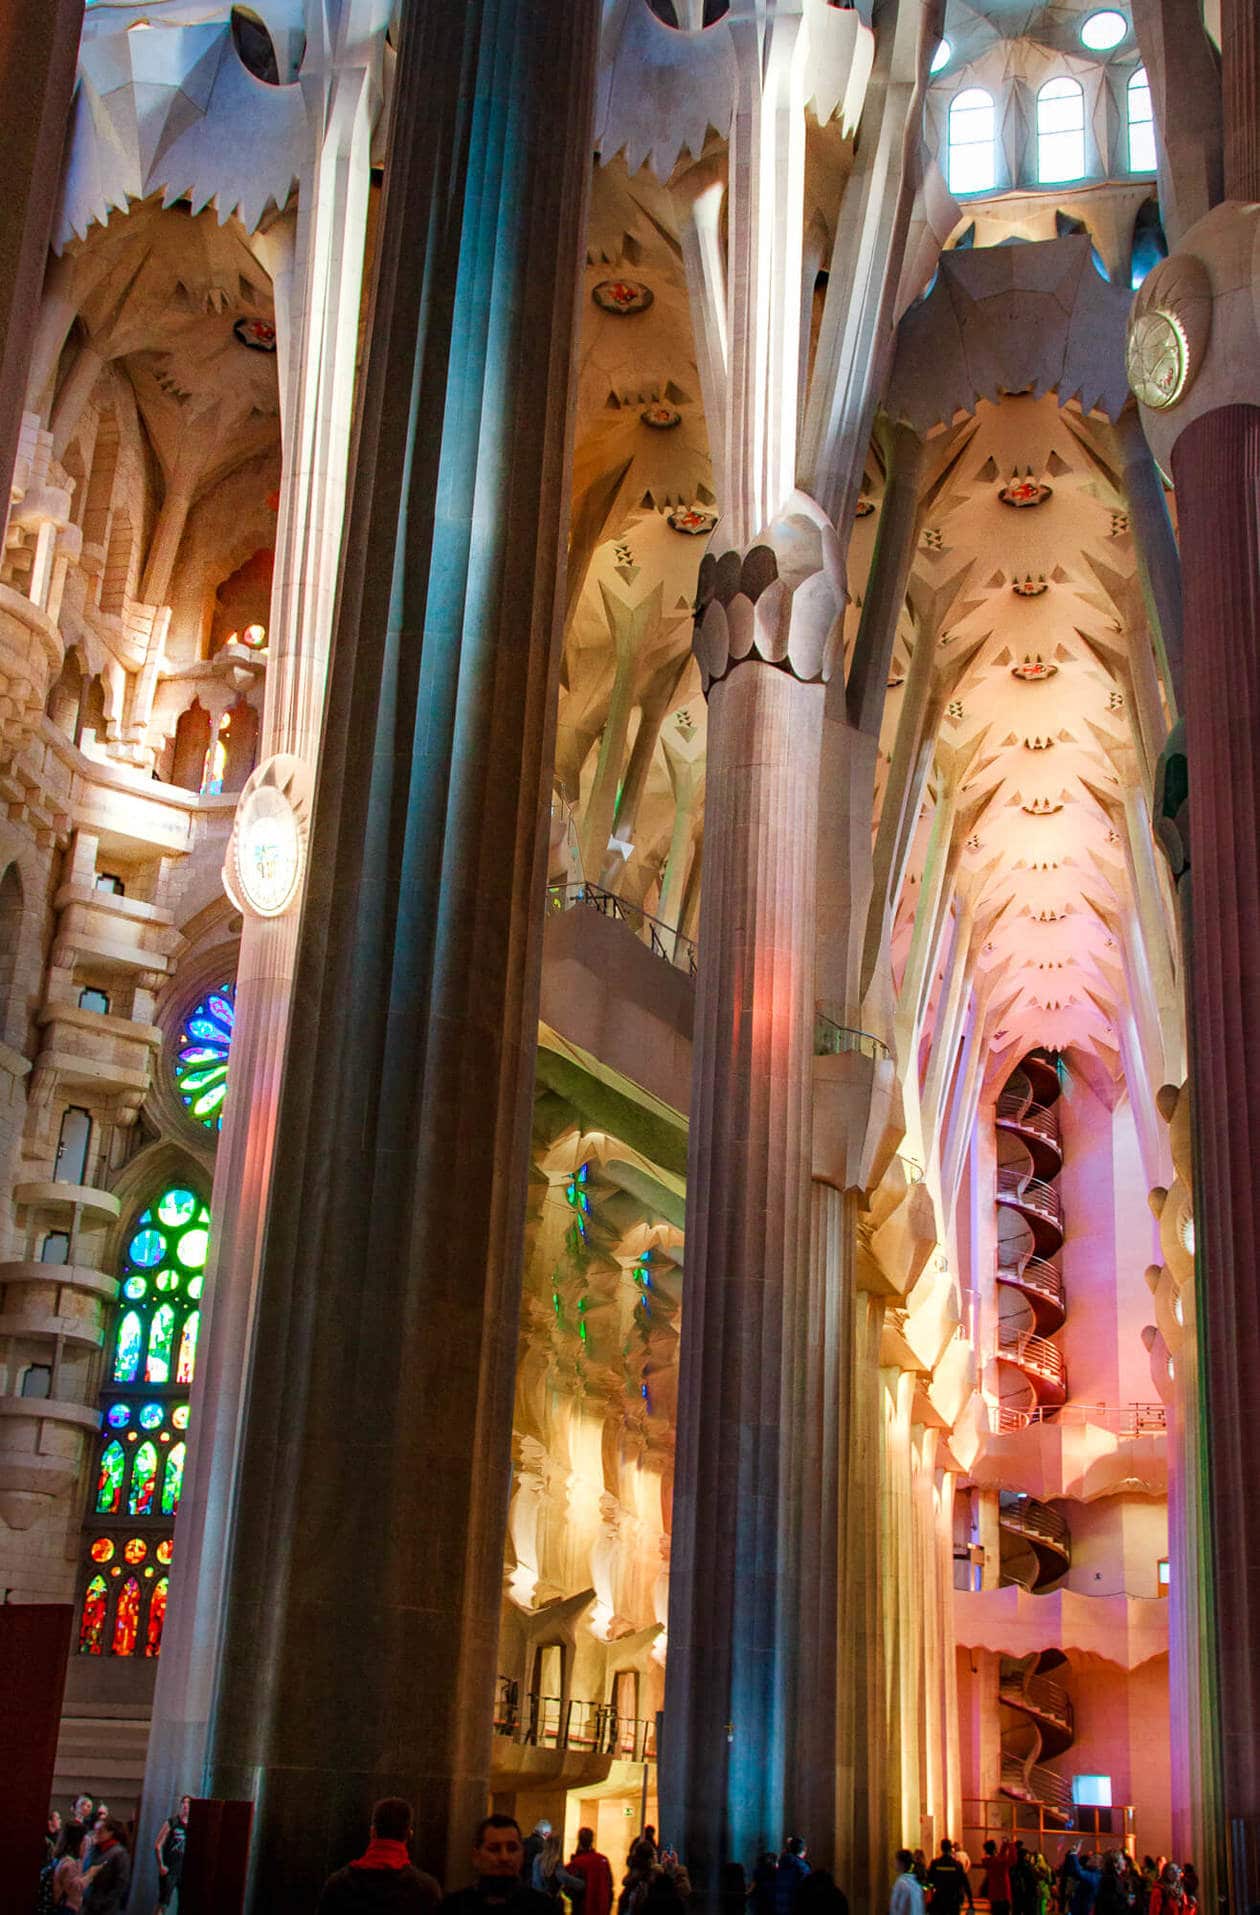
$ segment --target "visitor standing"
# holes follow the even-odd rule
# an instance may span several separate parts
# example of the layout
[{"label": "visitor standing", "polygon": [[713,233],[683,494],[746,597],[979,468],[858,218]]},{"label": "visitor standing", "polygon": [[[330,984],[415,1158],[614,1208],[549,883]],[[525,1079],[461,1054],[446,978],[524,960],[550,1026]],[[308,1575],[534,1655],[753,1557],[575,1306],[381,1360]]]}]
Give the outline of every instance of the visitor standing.
[{"label": "visitor standing", "polygon": [[967,1871],[954,1853],[954,1844],[946,1837],[940,1842],[940,1850],[928,1870],[928,1883],[934,1915],[957,1915],[964,1903],[974,1913],[974,1900]]},{"label": "visitor standing", "polygon": [[806,1856],[806,1844],[801,1837],[792,1834],[787,1839],[776,1866],[774,1905],[774,1915],[794,1915],[798,1895],[804,1881],[811,1871]]},{"label": "visitor standing", "polygon": [[504,1813],[496,1813],[483,1818],[475,1830],[471,1857],[475,1878],[473,1885],[449,1895],[443,1904],[443,1915],[556,1915],[554,1901],[533,1889],[522,1877],[527,1849],[517,1821]]},{"label": "visitor standing", "polygon": [[560,1838],[553,1833],[547,1836],[542,1848],[534,1858],[531,1867],[531,1888],[547,1896],[554,1903],[558,1903],[563,1893],[573,1897],[580,1897],[584,1888],[581,1878],[563,1867]]},{"label": "visitor standing", "polygon": [[1015,1845],[1009,1840],[1004,1841],[1000,1849],[994,1840],[988,1839],[983,1846],[985,1877],[982,1891],[988,1898],[993,1915],[1011,1915],[1012,1884],[1011,1871],[1018,1857]]},{"label": "visitor standing", "polygon": [[120,1915],[126,1904],[130,1885],[131,1867],[124,1824],[108,1815],[94,1830],[89,1862],[84,1875],[85,1890],[81,1906],[85,1915]]},{"label": "visitor standing", "polygon": [[188,1822],[192,1799],[185,1794],[158,1832],[153,1844],[159,1872],[158,1910],[170,1909],[177,1894],[182,1874]]},{"label": "visitor standing", "polygon": [[1186,1893],[1182,1872],[1176,1863],[1166,1862],[1161,1869],[1159,1878],[1151,1894],[1148,1915],[1193,1915],[1197,1905],[1194,1899]]},{"label": "visitor standing", "polygon": [[1093,1856],[1083,1856],[1074,1845],[1066,1854],[1064,1866],[1068,1900],[1064,1903],[1071,1915],[1092,1915],[1102,1879],[1101,1870]]},{"label": "visitor standing", "polygon": [[[413,1866],[408,1845],[414,1833],[412,1805],[402,1798],[384,1798],[373,1807],[368,1845],[363,1855],[327,1878],[318,1906],[318,1915],[430,1915],[442,1899],[439,1882]],[[180,1806],[183,1810],[188,1799],[184,1797]],[[170,1830],[175,1821],[164,1826]]]},{"label": "visitor standing", "polygon": [[87,1832],[80,1823],[72,1821],[64,1826],[58,1844],[52,1872],[52,1905],[54,1909],[81,1910],[85,1893],[82,1860]]},{"label": "visitor standing", "polygon": [[577,1846],[569,1861],[569,1869],[573,1875],[579,1877],[583,1886],[583,1915],[611,1915],[613,1884],[611,1866],[607,1857],[595,1848],[595,1831],[588,1827],[578,1829]]},{"label": "visitor standing", "polygon": [[533,1864],[553,1832],[549,1819],[541,1818],[534,1825],[524,1844],[524,1865],[522,1871],[523,1878],[528,1882],[532,1880]]},{"label": "visitor standing", "polygon": [[890,1900],[889,1915],[925,1915],[925,1902],[923,1889],[916,1867],[916,1855],[905,1848],[898,1850],[894,1859],[897,1872]]}]

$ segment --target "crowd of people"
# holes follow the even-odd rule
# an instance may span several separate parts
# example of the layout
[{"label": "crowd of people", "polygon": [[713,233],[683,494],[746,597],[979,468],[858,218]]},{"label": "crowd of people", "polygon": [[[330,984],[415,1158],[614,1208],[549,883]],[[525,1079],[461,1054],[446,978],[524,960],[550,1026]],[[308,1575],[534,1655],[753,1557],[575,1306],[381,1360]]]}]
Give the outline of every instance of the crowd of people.
[{"label": "crowd of people", "polygon": [[[316,1915],[434,1915],[440,1904],[444,1915],[615,1915],[683,1915],[712,1902],[715,1915],[849,1915],[847,1898],[829,1870],[811,1867],[803,1838],[789,1835],[781,1851],[760,1854],[749,1877],[738,1861],[722,1865],[711,1898],[696,1894],[685,1865],[649,1824],[631,1846],[619,1888],[591,1827],[582,1827],[566,1864],[561,1839],[544,1818],[525,1837],[513,1816],[491,1813],[478,1824],[471,1853],[473,1884],[449,1894],[412,1861],[413,1810],[401,1797],[376,1803],[366,1851],[327,1879]],[[1198,1915],[1198,1882],[1194,1867],[1147,1855],[1140,1866],[1121,1848],[1095,1853],[1075,1843],[1056,1870],[1039,1847],[1018,1839],[986,1840],[979,1864],[946,1838],[930,1863],[922,1849],[898,1851],[888,1915],[976,1915],[972,1873],[992,1915]],[[37,1915],[64,1908],[88,1915],[123,1915],[129,1896],[131,1868],[127,1828],[102,1804],[80,1795],[64,1824],[57,1810],[49,1816],[47,1860],[41,1878]],[[185,1795],[159,1830],[154,1845],[160,1883],[155,1915],[171,1914],[177,1904],[191,1804]]]}]

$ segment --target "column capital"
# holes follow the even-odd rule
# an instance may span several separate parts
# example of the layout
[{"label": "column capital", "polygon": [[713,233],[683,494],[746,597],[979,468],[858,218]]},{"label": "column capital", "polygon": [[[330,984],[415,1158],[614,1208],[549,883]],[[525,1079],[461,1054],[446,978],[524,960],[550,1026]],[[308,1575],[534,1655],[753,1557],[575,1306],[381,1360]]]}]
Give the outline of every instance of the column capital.
[{"label": "column capital", "polygon": [[815,501],[797,490],[744,551],[723,547],[723,523],[717,525],[699,571],[694,649],[706,694],[740,662],[754,660],[780,667],[804,683],[827,681],[843,651],[843,614],[846,601],[842,553],[834,527]]},{"label": "column capital", "polygon": [[1174,448],[1188,425],[1206,414],[1236,404],[1260,405],[1260,205],[1225,200],[1189,229],[1175,251],[1148,274],[1133,301],[1126,338],[1126,369],[1150,448],[1165,474],[1171,473]]}]

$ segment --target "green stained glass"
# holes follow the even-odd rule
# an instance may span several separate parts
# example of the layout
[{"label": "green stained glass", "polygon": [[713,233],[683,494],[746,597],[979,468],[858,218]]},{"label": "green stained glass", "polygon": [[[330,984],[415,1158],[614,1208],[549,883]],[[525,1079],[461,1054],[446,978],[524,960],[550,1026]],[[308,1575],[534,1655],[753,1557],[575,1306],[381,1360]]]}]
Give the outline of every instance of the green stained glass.
[{"label": "green stained glass", "polygon": [[189,1279],[186,1287],[189,1297],[195,1301],[200,1299],[203,1290],[204,1276],[201,1272]]},{"label": "green stained glass", "polygon": [[185,1404],[179,1404],[173,1409],[171,1419],[173,1427],[177,1430],[184,1430],[188,1427],[189,1417],[189,1406]]},{"label": "green stained glass", "polygon": [[176,1085],[182,1101],[196,1122],[215,1132],[220,1129],[227,1086],[230,1051],[234,1028],[234,985],[226,984],[199,1002],[184,1020],[174,1066]]},{"label": "green stained glass", "polygon": [[190,1383],[193,1379],[195,1364],[197,1339],[199,1328],[199,1311],[193,1310],[185,1321],[181,1338],[175,1379],[177,1383]]},{"label": "green stained glass", "polygon": [[177,1512],[182,1488],[182,1481],[185,1459],[185,1444],[181,1442],[173,1446],[167,1457],[161,1497],[161,1510],[164,1515],[172,1515]]},{"label": "green stained glass", "polygon": [[142,1329],[140,1315],[132,1309],[123,1318],[117,1333],[113,1377],[115,1382],[130,1382],[135,1378],[139,1366],[142,1341]]},{"label": "green stained glass", "polygon": [[184,1232],[178,1240],[176,1252],[179,1261],[186,1269],[196,1271],[201,1269],[205,1264],[208,1247],[208,1232],[205,1228],[199,1227]]},{"label": "green stained glass", "polygon": [[150,1403],[142,1406],[139,1413],[139,1424],[144,1430],[149,1431],[160,1427],[163,1419],[163,1409],[160,1403]]},{"label": "green stained glass", "polygon": [[157,1447],[150,1441],[144,1441],[136,1451],[133,1462],[130,1493],[128,1501],[128,1513],[134,1515],[152,1515],[157,1485]]},{"label": "green stained glass", "polygon": [[139,1276],[132,1276],[125,1281],[123,1291],[126,1300],[135,1301],[145,1296],[148,1286],[146,1279]]},{"label": "green stained glass", "polygon": [[178,1187],[167,1190],[158,1204],[158,1216],[163,1223],[173,1227],[188,1223],[193,1217],[197,1209],[197,1200],[194,1194],[186,1188]]},{"label": "green stained glass", "polygon": [[103,1450],[100,1460],[94,1511],[99,1514],[113,1514],[120,1508],[125,1467],[125,1454],[121,1443],[115,1439],[110,1441]]},{"label": "green stained glass", "polygon": [[145,1368],[145,1382],[164,1383],[170,1379],[171,1350],[174,1335],[175,1313],[171,1303],[164,1303],[154,1313],[150,1327],[148,1353]]},{"label": "green stained glass", "polygon": [[179,1273],[173,1269],[163,1269],[157,1273],[156,1282],[159,1291],[168,1292],[178,1289],[181,1281]]}]

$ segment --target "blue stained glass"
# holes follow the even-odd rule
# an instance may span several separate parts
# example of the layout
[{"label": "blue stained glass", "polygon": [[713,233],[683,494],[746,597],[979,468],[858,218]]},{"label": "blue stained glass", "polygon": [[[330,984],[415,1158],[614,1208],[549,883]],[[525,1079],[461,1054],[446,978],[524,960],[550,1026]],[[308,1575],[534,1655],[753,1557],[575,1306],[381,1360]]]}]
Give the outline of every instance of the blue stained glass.
[{"label": "blue stained glass", "polygon": [[155,1402],[143,1405],[139,1413],[139,1420],[141,1427],[147,1431],[159,1427],[163,1419],[163,1406]]},{"label": "blue stained glass", "polygon": [[177,1226],[190,1220],[197,1208],[197,1201],[193,1193],[185,1188],[172,1188],[165,1193],[158,1207],[158,1214],[162,1222],[170,1226]]},{"label": "blue stained glass", "polygon": [[131,1262],[142,1268],[151,1268],[162,1260],[166,1246],[165,1238],[157,1229],[145,1228],[138,1232],[129,1245],[128,1255]]},{"label": "blue stained glass", "polygon": [[123,1288],[125,1298],[130,1301],[135,1301],[141,1298],[146,1294],[148,1287],[146,1279],[138,1276],[132,1276],[125,1281]]},{"label": "blue stained glass", "polygon": [[174,1064],[175,1086],[192,1119],[214,1132],[221,1128],[223,1103],[226,1095],[230,1051],[234,1027],[234,985],[224,984],[196,1005],[183,1022]]},{"label": "blue stained glass", "polygon": [[206,1042],[221,1039],[222,1033],[217,1024],[204,1017],[194,1016],[188,1020],[187,1029],[197,1038]]},{"label": "blue stained glass", "polygon": [[125,1403],[116,1403],[110,1407],[107,1413],[107,1421],[109,1426],[114,1429],[125,1428],[131,1420],[131,1406]]}]

